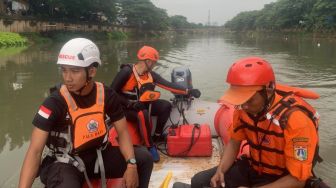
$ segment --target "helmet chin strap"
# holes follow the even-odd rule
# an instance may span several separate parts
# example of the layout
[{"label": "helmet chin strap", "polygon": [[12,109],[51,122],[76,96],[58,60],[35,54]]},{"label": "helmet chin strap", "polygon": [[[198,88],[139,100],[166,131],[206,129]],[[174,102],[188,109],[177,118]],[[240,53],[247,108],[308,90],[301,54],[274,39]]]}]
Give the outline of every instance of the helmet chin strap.
[{"label": "helmet chin strap", "polygon": [[[275,96],[275,92],[272,92],[271,96],[268,97],[268,92],[266,86],[260,91],[260,93],[262,96],[264,100],[264,105],[262,110],[257,114],[257,118],[259,119],[263,117],[267,112],[271,106]],[[273,86],[269,87],[269,88],[273,88],[271,87]]]},{"label": "helmet chin strap", "polygon": [[151,71],[151,67],[149,67],[146,60],[144,62],[146,66],[147,70],[147,72],[150,72]]},{"label": "helmet chin strap", "polygon": [[86,77],[86,82],[84,86],[83,86],[79,89],[76,91],[80,94],[78,95],[81,95],[82,91],[87,87],[92,80],[92,77],[89,77],[89,74],[88,69],[90,68],[86,67],[85,69]]}]

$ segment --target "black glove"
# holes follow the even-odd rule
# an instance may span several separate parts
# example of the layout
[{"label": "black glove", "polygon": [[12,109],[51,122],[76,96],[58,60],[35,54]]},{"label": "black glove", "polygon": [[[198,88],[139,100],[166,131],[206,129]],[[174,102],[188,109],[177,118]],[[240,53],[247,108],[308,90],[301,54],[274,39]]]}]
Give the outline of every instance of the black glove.
[{"label": "black glove", "polygon": [[201,96],[201,92],[197,89],[190,89],[188,92],[188,94],[196,98],[199,98]]},{"label": "black glove", "polygon": [[146,106],[141,102],[138,101],[134,102],[129,102],[127,106],[128,109],[132,109],[136,111],[140,111],[146,108]]}]

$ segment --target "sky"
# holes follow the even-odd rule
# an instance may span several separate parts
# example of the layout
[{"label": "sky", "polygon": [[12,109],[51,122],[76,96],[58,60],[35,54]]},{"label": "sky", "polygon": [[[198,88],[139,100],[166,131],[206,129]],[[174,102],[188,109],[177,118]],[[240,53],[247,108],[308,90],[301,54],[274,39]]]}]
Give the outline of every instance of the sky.
[{"label": "sky", "polygon": [[227,21],[231,19],[240,12],[245,11],[255,10],[259,10],[263,8],[265,4],[277,1],[275,0],[151,0],[156,7],[162,8],[166,10],[169,16],[178,15],[182,15],[187,17],[188,22],[200,23],[205,24],[208,22],[208,16],[210,11],[210,21],[212,24],[223,25]]}]

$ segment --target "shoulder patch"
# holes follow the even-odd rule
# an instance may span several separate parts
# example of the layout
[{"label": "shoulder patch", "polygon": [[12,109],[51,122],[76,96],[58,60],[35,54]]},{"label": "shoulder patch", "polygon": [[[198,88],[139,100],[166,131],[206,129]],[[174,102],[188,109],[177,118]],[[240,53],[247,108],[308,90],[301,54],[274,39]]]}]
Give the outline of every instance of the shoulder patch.
[{"label": "shoulder patch", "polygon": [[296,159],[300,161],[306,161],[308,157],[308,150],[307,146],[299,145],[294,145],[294,155],[295,159]]},{"label": "shoulder patch", "polygon": [[39,110],[38,113],[39,115],[46,119],[48,119],[52,112],[51,110],[46,107],[42,105],[41,105]]}]

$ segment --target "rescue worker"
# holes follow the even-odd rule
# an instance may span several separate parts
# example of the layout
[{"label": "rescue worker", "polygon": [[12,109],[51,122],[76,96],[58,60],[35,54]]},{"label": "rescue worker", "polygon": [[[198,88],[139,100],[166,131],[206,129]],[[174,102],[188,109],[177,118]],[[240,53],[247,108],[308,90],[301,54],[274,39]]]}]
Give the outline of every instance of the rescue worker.
[{"label": "rescue worker", "polygon": [[[232,129],[230,131],[231,137],[221,159],[219,166],[198,173],[191,179],[191,188],[199,188],[204,186],[232,188],[237,187],[304,187],[307,180],[313,176],[312,169],[318,155],[318,134],[317,130],[318,122],[318,116],[314,108],[302,99],[304,98],[317,98],[320,96],[305,92],[297,92],[289,87],[283,86],[278,88],[276,84],[273,70],[270,64],[264,59],[257,57],[248,57],[239,60],[232,65],[229,70],[227,76],[227,82],[230,86],[221,99],[226,102],[235,105],[236,109],[234,113]],[[246,158],[236,159],[242,140],[247,140],[250,147],[250,155],[249,159]]]},{"label": "rescue worker", "polygon": [[[34,127],[32,133],[30,145],[26,154],[21,171],[19,185],[20,188],[31,187],[39,172],[41,181],[48,187],[73,187],[81,188],[85,180],[89,184],[89,178],[101,178],[103,187],[105,185],[105,176],[108,178],[123,178],[126,187],[138,187],[147,188],[149,183],[153,165],[153,161],[150,154],[146,149],[140,148],[133,148],[126,126],[126,120],[120,104],[118,100],[118,95],[112,90],[101,83],[92,81],[96,74],[97,68],[101,63],[99,48],[90,40],[83,38],[76,38],[67,42],[62,48],[59,54],[57,63],[60,67],[63,80],[63,84],[46,98],[36,114],[33,123]],[[106,123],[107,116],[118,132],[120,147],[113,147],[108,141],[108,123]],[[42,151],[46,145],[47,152],[47,157],[44,158],[40,167]]]},{"label": "rescue worker", "polygon": [[[140,100],[146,91],[154,91],[155,85],[174,93],[174,94],[189,95],[199,98],[201,94],[198,89],[189,89],[163,79],[160,75],[151,70],[153,69],[159,59],[159,54],[157,50],[149,46],[144,46],[138,51],[137,55],[138,61],[133,65],[127,64],[121,66],[121,70],[118,72],[111,85],[112,88],[121,96],[125,109],[127,109],[126,116],[127,120],[136,123],[138,122],[138,112],[148,108],[151,104],[151,110],[150,114],[157,117],[157,122],[153,141],[162,141],[163,137],[162,133],[165,125],[170,115],[171,109],[172,108],[170,102],[160,99],[149,102],[144,102]],[[151,132],[150,125],[147,124],[142,130],[147,130],[148,133],[142,133],[142,135],[149,135],[145,139],[148,147],[149,147],[155,162],[159,160],[156,150],[153,146],[150,135]]]}]

